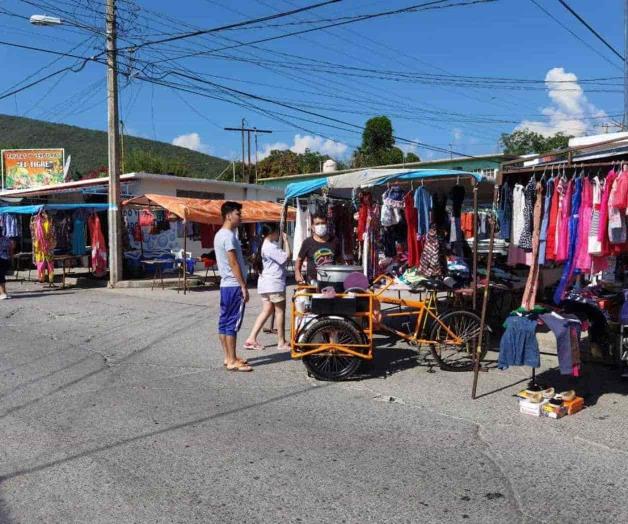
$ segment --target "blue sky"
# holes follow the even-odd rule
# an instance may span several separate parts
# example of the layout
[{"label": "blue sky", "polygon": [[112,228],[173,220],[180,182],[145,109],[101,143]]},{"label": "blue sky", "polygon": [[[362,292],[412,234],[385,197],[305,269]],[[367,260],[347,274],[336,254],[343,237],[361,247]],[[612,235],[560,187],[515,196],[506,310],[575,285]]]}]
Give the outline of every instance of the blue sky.
[{"label": "blue sky", "polygon": [[[224,126],[237,126],[244,117],[250,126],[274,130],[272,135],[259,137],[260,156],[272,148],[315,149],[337,158],[347,157],[360,142],[359,128],[370,115],[389,114],[398,137],[470,155],[496,152],[499,135],[523,125],[547,134],[559,131],[581,135],[612,128],[623,109],[622,62],[555,0],[535,1],[585,42],[581,42],[530,0],[505,0],[388,16],[248,46],[232,46],[325,24],[311,22],[379,12],[419,4],[420,0],[345,0],[338,3],[269,22],[165,44],[148,46],[124,58],[125,68],[153,81],[121,78],[121,115],[128,133],[186,146],[229,159],[240,157],[240,134],[223,131]],[[85,56],[96,54],[103,49],[101,2],[92,0],[0,0],[1,40]],[[121,47],[201,28],[210,28],[314,4],[316,0],[121,0],[120,7],[123,20]],[[0,102],[0,113],[20,115],[98,129],[106,128],[105,73],[103,65],[89,63],[81,72],[62,74]],[[618,0],[567,0],[608,42],[623,54],[623,3]],[[57,56],[0,45],[3,78],[0,94],[53,61]],[[72,23],[63,27],[35,27],[22,17],[36,14],[60,15]],[[447,153],[412,144],[398,144],[426,159],[447,157]],[[78,61],[63,57],[31,79],[36,79]],[[214,85],[172,75],[174,69]],[[173,58],[210,49],[214,52],[186,58]],[[495,78],[507,79],[508,90],[497,85]],[[461,3],[469,0],[448,0],[440,5]],[[200,89],[206,97],[183,91]],[[153,82],[171,83],[169,88]],[[522,83],[513,79],[538,81]]]}]

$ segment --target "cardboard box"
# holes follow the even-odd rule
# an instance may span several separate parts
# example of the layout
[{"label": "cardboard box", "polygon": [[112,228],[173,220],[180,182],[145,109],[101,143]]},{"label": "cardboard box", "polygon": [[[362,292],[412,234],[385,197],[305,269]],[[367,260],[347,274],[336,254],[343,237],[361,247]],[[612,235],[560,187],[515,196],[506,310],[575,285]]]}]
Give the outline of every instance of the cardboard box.
[{"label": "cardboard box", "polygon": [[534,403],[526,399],[521,399],[519,402],[519,407],[520,413],[524,414],[538,417],[542,416],[543,412],[543,406],[547,404],[547,399],[539,403]]},{"label": "cardboard box", "polygon": [[564,405],[558,406],[551,405],[549,402],[543,406],[543,415],[549,418],[556,419],[562,418],[568,414],[567,409]]},{"label": "cardboard box", "polygon": [[584,408],[584,399],[581,397],[576,397],[569,401],[564,401],[564,407],[566,408],[568,415],[572,415],[577,413]]}]

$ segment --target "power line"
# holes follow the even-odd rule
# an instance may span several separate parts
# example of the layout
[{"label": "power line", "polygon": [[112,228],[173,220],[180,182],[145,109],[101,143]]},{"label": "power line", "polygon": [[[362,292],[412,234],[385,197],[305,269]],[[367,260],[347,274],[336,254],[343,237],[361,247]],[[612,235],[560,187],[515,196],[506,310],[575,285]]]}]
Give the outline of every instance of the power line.
[{"label": "power line", "polygon": [[606,56],[596,49],[568,27],[564,24],[556,17],[552,13],[547,10],[535,0],[529,0],[549,17],[574,37],[588,48],[595,53],[612,66],[617,68],[622,69],[618,64],[612,61]]},{"label": "power line", "polygon": [[297,9],[263,17],[244,21],[204,30],[200,30],[192,32],[181,34],[158,40],[150,41],[134,46],[118,48],[118,51],[126,49],[137,49],[152,45],[160,44],[212,33],[245,26],[257,23],[276,19],[307,11],[342,1],[340,0],[327,0],[327,1],[302,7]]},{"label": "power line", "polygon": [[575,17],[595,36],[609,49],[618,57],[624,62],[624,56],[620,53],[590,25],[586,20],[582,17],[571,7],[563,0],[558,0],[560,4],[564,7]]}]

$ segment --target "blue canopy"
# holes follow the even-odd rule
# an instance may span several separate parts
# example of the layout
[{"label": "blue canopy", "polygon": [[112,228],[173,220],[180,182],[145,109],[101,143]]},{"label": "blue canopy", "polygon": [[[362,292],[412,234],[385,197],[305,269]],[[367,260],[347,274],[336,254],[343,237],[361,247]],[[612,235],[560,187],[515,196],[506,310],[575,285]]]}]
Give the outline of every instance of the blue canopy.
[{"label": "blue canopy", "polygon": [[44,204],[34,205],[12,206],[8,206],[0,207],[0,214],[8,213],[13,214],[36,214],[42,210],[58,211],[63,210],[89,209],[96,211],[104,211],[109,209],[109,204],[105,204],[99,203],[95,204],[77,203],[75,204]]},{"label": "blue canopy", "polygon": [[481,174],[457,170],[438,169],[365,169],[338,175],[326,176],[305,181],[288,184],[285,190],[285,198],[289,199],[308,195],[316,192],[325,187],[335,190],[349,190],[360,187],[364,188],[384,185],[390,182],[397,181],[426,180],[435,180],[456,177],[471,178],[480,183],[484,178]]}]

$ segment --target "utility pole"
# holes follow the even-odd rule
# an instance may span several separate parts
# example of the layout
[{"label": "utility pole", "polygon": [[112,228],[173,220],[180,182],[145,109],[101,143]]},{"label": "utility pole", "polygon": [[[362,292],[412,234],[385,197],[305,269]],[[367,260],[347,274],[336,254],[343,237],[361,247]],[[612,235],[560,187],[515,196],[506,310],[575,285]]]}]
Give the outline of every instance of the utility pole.
[{"label": "utility pole", "polygon": [[119,148],[120,144],[119,129],[116,34],[116,0],[107,0],[106,11],[106,40],[107,64],[108,114],[108,172],[109,176],[108,193],[108,228],[109,250],[109,286],[114,288],[121,279],[122,269],[120,203],[120,165]]},{"label": "utility pole", "polygon": [[623,127],[624,132],[628,127],[628,0],[624,0],[624,104]]},{"label": "utility pole", "polygon": [[[257,162],[257,133],[267,134],[271,134],[272,130],[261,130],[261,129],[245,127],[246,120],[243,118],[241,123],[241,127],[237,128],[233,127],[225,127],[224,131],[236,131],[241,132],[242,140],[242,170],[243,178],[244,180],[245,166],[246,164],[246,173],[247,175],[245,180],[249,183],[253,182],[251,179],[251,133],[254,133],[255,137],[256,155],[256,164]],[[249,163],[245,164],[245,144],[244,133],[247,132],[248,153],[247,155]],[[257,166],[256,168],[256,174],[257,172]]]}]

